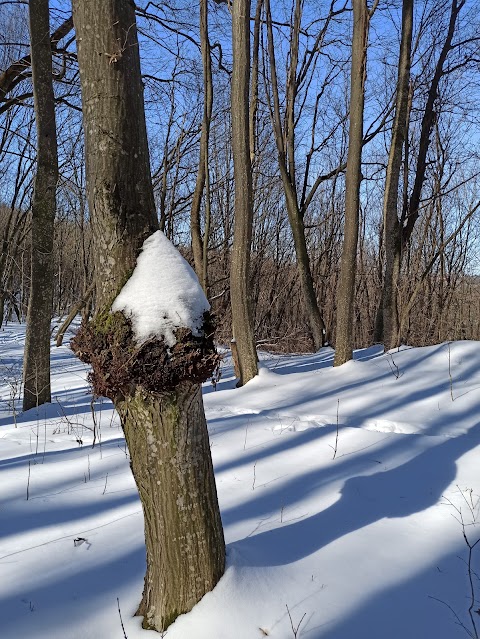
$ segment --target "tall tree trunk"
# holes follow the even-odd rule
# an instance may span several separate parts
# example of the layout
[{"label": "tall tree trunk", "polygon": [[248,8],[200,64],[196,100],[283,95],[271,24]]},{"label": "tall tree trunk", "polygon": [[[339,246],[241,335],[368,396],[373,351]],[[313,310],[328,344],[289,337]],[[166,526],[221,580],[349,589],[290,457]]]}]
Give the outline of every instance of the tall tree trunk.
[{"label": "tall tree trunk", "polygon": [[[205,225],[204,237],[202,241],[200,214],[201,204],[208,173],[209,139],[213,100],[213,87],[211,57],[208,24],[208,0],[200,0],[200,35],[204,84],[204,110],[201,130],[199,163],[195,188],[193,195],[191,210],[191,226],[192,246],[195,269],[206,295],[208,290],[207,266],[208,256],[205,250],[208,246],[208,224]],[[205,208],[209,208],[208,201]]]},{"label": "tall tree trunk", "polygon": [[385,259],[385,272],[382,298],[383,314],[383,339],[386,349],[392,348],[396,345],[398,330],[397,290],[399,281],[401,260],[401,230],[398,213],[399,186],[404,142],[407,134],[410,73],[411,59],[411,50],[413,27],[413,0],[403,0],[402,17],[402,34],[398,70],[395,119],[393,125],[387,172],[383,208]]},{"label": "tall tree trunk", "polygon": [[[200,387],[198,383],[185,379],[174,388],[150,387],[147,374],[110,395],[119,413],[130,450],[133,471],[143,508],[147,554],[147,568],[143,596],[137,614],[143,615],[143,627],[163,632],[178,615],[189,611],[196,602],[217,583],[224,571],[225,550]],[[101,341],[118,335],[119,319],[110,312],[111,305],[135,266],[137,254],[145,238],[158,228],[151,182],[134,3],[127,0],[74,0],[74,15],[81,82],[86,145],[87,187],[93,229],[97,294],[97,313],[85,330]],[[93,372],[99,377],[106,373],[101,364]],[[77,353],[81,338],[77,336]],[[101,350],[96,361],[102,360]]]},{"label": "tall tree trunk", "polygon": [[315,350],[319,350],[325,344],[326,334],[326,327],[318,305],[310,264],[305,233],[304,219],[299,209],[296,195],[284,181],[287,211],[294,241],[294,245],[297,264],[297,269],[305,310],[314,344]]},{"label": "tall tree trunk", "polygon": [[[439,86],[444,73],[444,67],[451,48],[458,17],[465,4],[465,0],[452,0],[451,4],[448,28],[429,88],[421,125],[421,129],[414,184],[410,198],[404,207],[399,221],[396,211],[394,220],[393,210],[389,212],[389,229],[385,228],[386,266],[385,275],[383,308],[384,312],[384,341],[387,348],[392,348],[398,345],[401,339],[399,320],[399,312],[397,306],[397,291],[399,286],[402,257],[404,251],[409,242],[420,213],[420,201],[426,174],[428,152],[430,148],[431,136],[436,119],[435,104],[438,96]],[[407,89],[406,96],[402,94],[402,99],[407,101],[401,117],[405,118],[405,132],[402,142],[406,140],[406,131],[408,127],[408,118],[409,114]],[[407,8],[407,25],[402,23],[402,46],[404,36],[409,36],[403,30],[411,30],[412,26],[408,23],[411,19],[410,14],[414,9]],[[403,60],[400,65],[406,65],[407,61]],[[403,75],[402,82],[408,81]],[[407,320],[403,317],[402,326]],[[390,196],[393,202],[393,192]],[[403,50],[405,57],[407,52]]]},{"label": "tall tree trunk", "polygon": [[232,144],[234,166],[235,206],[234,238],[232,252],[230,282],[233,330],[237,348],[240,378],[239,385],[244,384],[258,374],[257,356],[254,337],[249,277],[253,219],[253,195],[249,137],[249,91],[250,69],[250,0],[238,0],[232,6],[232,17],[233,68],[231,96]]},{"label": "tall tree trunk", "polygon": [[263,5],[263,0],[257,0],[254,22],[253,45],[252,58],[251,84],[249,118],[249,136],[250,158],[252,166],[254,166],[256,153],[257,139],[257,133],[256,129],[259,91],[259,56],[260,46],[261,24],[261,17]]},{"label": "tall tree trunk", "polygon": [[31,47],[31,62],[37,136],[37,168],[32,205],[32,221],[31,278],[23,375],[24,385],[23,411],[51,401],[50,370],[50,329],[53,306],[54,273],[53,254],[53,245],[54,223],[56,208],[56,188],[58,177],[58,163],[54,95],[52,75],[52,59],[49,22],[49,0],[31,0],[29,4],[29,16]]},{"label": "tall tree trunk", "polygon": [[350,106],[349,141],[346,176],[344,239],[337,296],[337,313],[335,355],[334,366],[340,365],[353,358],[353,315],[359,221],[359,194],[361,178],[361,161],[363,134],[364,93],[366,70],[366,54],[369,20],[369,14],[365,0],[352,0],[353,8],[353,27]]},{"label": "tall tree trunk", "polygon": [[299,205],[295,179],[295,116],[296,76],[301,15],[301,1],[297,0],[295,7],[295,17],[291,40],[286,113],[285,136],[282,128],[279,95],[272,24],[271,8],[269,0],[265,0],[267,29],[268,48],[273,100],[273,104],[271,109],[274,129],[274,135],[277,148],[279,169],[285,196],[286,206],[293,237],[298,273],[306,315],[316,351],[325,344],[325,324],[318,305],[310,264],[305,234],[304,217],[306,206],[302,211]]}]

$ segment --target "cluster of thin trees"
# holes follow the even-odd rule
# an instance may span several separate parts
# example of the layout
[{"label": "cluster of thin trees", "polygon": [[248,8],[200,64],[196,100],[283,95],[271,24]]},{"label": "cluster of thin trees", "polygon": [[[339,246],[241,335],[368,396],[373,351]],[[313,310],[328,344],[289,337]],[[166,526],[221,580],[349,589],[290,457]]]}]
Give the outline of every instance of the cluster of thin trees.
[{"label": "cluster of thin trees", "polygon": [[[480,281],[478,276],[480,19],[474,0],[334,0],[315,2],[292,0],[292,4],[245,0],[160,3],[123,0],[77,0],[49,5],[48,0],[0,2],[0,243],[0,321],[27,317],[27,336],[24,367],[24,409],[50,401],[49,366],[51,319],[83,312],[85,325],[93,312],[89,332],[114,330],[114,322],[98,327],[133,267],[143,240],[158,228],[165,233],[191,262],[216,315],[218,341],[232,341],[240,385],[257,374],[257,348],[312,351],[334,343],[336,365],[349,361],[354,347],[382,341],[388,349],[405,342],[422,345],[449,339],[479,339]],[[125,431],[144,508],[148,566],[140,612],[145,626],[161,630],[215,585],[224,570],[224,548],[198,380],[181,379],[177,387],[152,389],[141,383],[110,392]],[[168,459],[177,470],[177,483],[166,477],[163,462]],[[67,323],[57,329],[60,342]],[[169,481],[170,491],[158,489]]]},{"label": "cluster of thin trees", "polygon": [[[232,337],[232,306],[237,286],[230,287],[230,272],[247,282],[253,338],[263,348],[308,350],[349,338],[353,347],[383,341],[390,347],[402,341],[419,345],[455,338],[478,338],[476,316],[479,304],[476,217],[478,173],[478,21],[473,3],[444,1],[402,2],[388,0],[369,7],[355,20],[350,2],[325,3],[319,8],[302,1],[283,8],[263,1],[245,9],[250,33],[240,71],[234,68],[232,37],[228,29],[235,7],[218,3],[170,7],[153,3],[136,6],[155,202],[160,226],[192,262],[216,312],[219,338],[226,342]],[[14,2],[1,5],[3,32],[0,87],[2,209],[0,213],[3,249],[0,262],[2,319],[17,313],[25,317],[30,293],[30,218],[36,150],[26,7]],[[60,157],[54,249],[54,315],[65,315],[89,288],[93,272],[90,218],[86,201],[81,104],[73,24],[67,2],[63,13],[56,7],[50,21],[57,138]],[[234,250],[234,182],[235,126],[240,126],[242,102],[249,105],[238,138],[249,141],[243,161],[247,177],[241,180],[250,193],[236,193],[252,201],[250,218],[240,232],[249,248]]]}]

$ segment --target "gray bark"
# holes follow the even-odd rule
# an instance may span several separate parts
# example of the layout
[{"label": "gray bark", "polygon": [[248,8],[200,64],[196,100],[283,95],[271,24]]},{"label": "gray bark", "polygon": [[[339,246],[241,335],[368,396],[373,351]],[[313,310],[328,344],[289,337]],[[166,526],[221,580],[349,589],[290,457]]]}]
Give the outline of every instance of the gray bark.
[{"label": "gray bark", "polygon": [[[191,214],[191,225],[192,247],[195,269],[206,295],[208,287],[208,223],[206,226],[203,241],[201,231],[200,214],[201,204],[205,186],[208,179],[209,138],[213,101],[213,88],[211,55],[208,26],[208,0],[200,0],[200,35],[204,84],[204,107],[200,141],[200,155],[196,183],[192,201]],[[207,200],[209,199],[209,189],[207,183]],[[206,202],[206,209],[209,209],[209,201]]]},{"label": "gray bark", "polygon": [[353,31],[351,77],[349,134],[349,145],[347,159],[346,180],[344,237],[337,297],[337,313],[335,355],[334,366],[340,365],[353,358],[353,313],[359,221],[359,194],[361,178],[361,159],[363,140],[364,91],[366,71],[366,53],[369,19],[369,14],[365,0],[353,0]]},{"label": "gray bark", "polygon": [[402,155],[405,138],[407,134],[412,35],[413,31],[413,0],[403,0],[402,17],[402,29],[401,44],[398,71],[395,121],[393,125],[386,180],[383,209],[384,225],[385,269],[384,283],[382,299],[383,309],[383,340],[387,350],[396,346],[398,333],[398,322],[397,291],[400,273],[401,255],[401,231],[398,213],[399,182],[402,164]]},{"label": "gray bark", "polygon": [[58,177],[58,165],[55,110],[52,74],[52,60],[49,21],[49,0],[31,0],[29,4],[29,16],[31,47],[31,62],[37,136],[37,167],[32,204],[32,215],[31,236],[32,240],[30,297],[27,315],[27,326],[23,373],[24,385],[23,411],[51,401],[50,372],[50,327],[53,308],[54,268],[53,259],[53,238],[56,207],[56,188]]},{"label": "gray bark", "polygon": [[249,137],[249,95],[250,73],[250,0],[239,0],[233,4],[232,17],[233,65],[231,96],[232,147],[234,166],[235,198],[235,217],[230,279],[233,331],[236,342],[240,372],[240,385],[246,383],[258,373],[257,356],[254,338],[249,279],[250,255],[253,219],[253,195]]}]

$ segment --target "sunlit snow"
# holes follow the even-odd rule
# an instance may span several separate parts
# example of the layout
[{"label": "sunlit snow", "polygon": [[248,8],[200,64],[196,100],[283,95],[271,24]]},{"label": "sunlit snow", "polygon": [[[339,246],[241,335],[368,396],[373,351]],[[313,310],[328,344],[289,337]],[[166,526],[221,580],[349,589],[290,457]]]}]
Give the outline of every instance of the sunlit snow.
[{"label": "sunlit snow", "polygon": [[[189,614],[180,616],[167,632],[167,639],[293,639],[292,623],[299,639],[455,639],[475,635],[468,609],[472,605],[464,531],[472,544],[480,537],[478,514],[480,439],[480,342],[458,342],[383,354],[379,347],[355,351],[355,362],[333,369],[333,350],[326,348],[313,355],[276,355],[261,353],[261,374],[242,388],[236,389],[228,350],[222,365],[222,376],[216,389],[205,383],[204,398],[219,499],[227,546],[227,571],[216,587]],[[52,349],[53,404],[20,414],[19,389],[24,342],[24,326],[10,325],[0,332],[0,633],[2,639],[153,639],[161,635],[141,629],[141,619],[134,615],[142,594],[145,560],[142,510],[130,469],[128,450],[116,415],[109,401],[97,397],[93,402],[97,429],[95,447],[87,367],[74,358],[67,346]],[[472,582],[476,593],[471,617],[478,623],[480,546],[473,549]]]},{"label": "sunlit snow", "polygon": [[112,311],[121,311],[131,320],[136,339],[140,344],[153,337],[163,337],[169,346],[175,345],[175,330],[182,327],[191,329],[193,334],[200,336],[203,319],[203,315],[210,307],[194,271],[174,246],[161,231],[157,231],[145,241],[133,272],[112,305]]}]

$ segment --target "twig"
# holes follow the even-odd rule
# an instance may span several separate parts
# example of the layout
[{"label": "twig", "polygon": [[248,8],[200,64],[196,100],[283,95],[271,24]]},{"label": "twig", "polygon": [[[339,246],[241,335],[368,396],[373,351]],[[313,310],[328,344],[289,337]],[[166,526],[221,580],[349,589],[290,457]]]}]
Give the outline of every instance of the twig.
[{"label": "twig", "polygon": [[105,484],[104,489],[102,494],[104,495],[106,491],[108,479],[108,471],[105,478]]},{"label": "twig", "polygon": [[[473,498],[473,489],[461,490],[457,484],[457,487],[470,512],[472,520],[471,524],[466,524],[463,515],[461,508],[457,506],[448,498],[444,496],[445,501],[457,512],[458,516],[453,515],[460,524],[462,528],[462,534],[465,542],[468,548],[468,559],[466,562],[469,585],[469,603],[468,614],[471,624],[472,630],[469,629],[460,621],[458,616],[448,604],[445,604],[454,614],[459,624],[472,638],[479,639],[479,635],[474,616],[479,612],[473,609],[476,605],[475,588],[473,578],[475,574],[473,568],[473,552],[475,548],[480,542],[480,537],[472,544],[467,535],[466,529],[467,525],[471,525],[476,526],[477,520]],[[468,492],[470,496],[470,502],[466,497],[464,492]]]},{"label": "twig", "polygon": [[337,402],[336,425],[336,435],[334,451],[332,460],[335,460],[337,452],[338,446],[339,426],[339,403],[340,401],[338,397]]},{"label": "twig", "polygon": [[472,639],[476,638],[475,637],[472,633],[463,623],[460,619],[458,615],[452,607],[446,602],[436,597],[429,595],[428,596],[429,598],[438,602],[444,605],[451,611],[454,616],[456,620],[457,625],[461,626]]},{"label": "twig", "polygon": [[304,613],[296,627],[294,625],[290,611],[287,604],[286,605],[287,611],[290,621],[293,634],[294,638],[297,639],[299,629],[306,615],[306,613]]},{"label": "twig", "polygon": [[31,462],[29,459],[28,466],[28,477],[27,482],[26,497],[27,502],[29,499],[29,486],[30,482],[31,466]]},{"label": "twig", "polygon": [[[396,379],[399,379],[402,375],[398,366],[393,358],[393,356],[390,352],[386,354],[386,359],[392,373]],[[388,357],[389,355],[391,359],[391,363]]]},{"label": "twig", "polygon": [[450,385],[450,393],[452,402],[454,401],[453,388],[453,380],[451,372],[451,345],[449,341],[448,346],[448,366]]},{"label": "twig", "polygon": [[123,633],[124,637],[124,639],[128,639],[123,622],[121,612],[119,600],[118,596],[117,599],[117,603],[119,616]]},{"label": "twig", "polygon": [[97,432],[97,425],[95,412],[94,403],[95,400],[93,394],[91,399],[90,406],[91,410],[93,425],[93,437],[92,448],[94,448],[96,442]]}]

